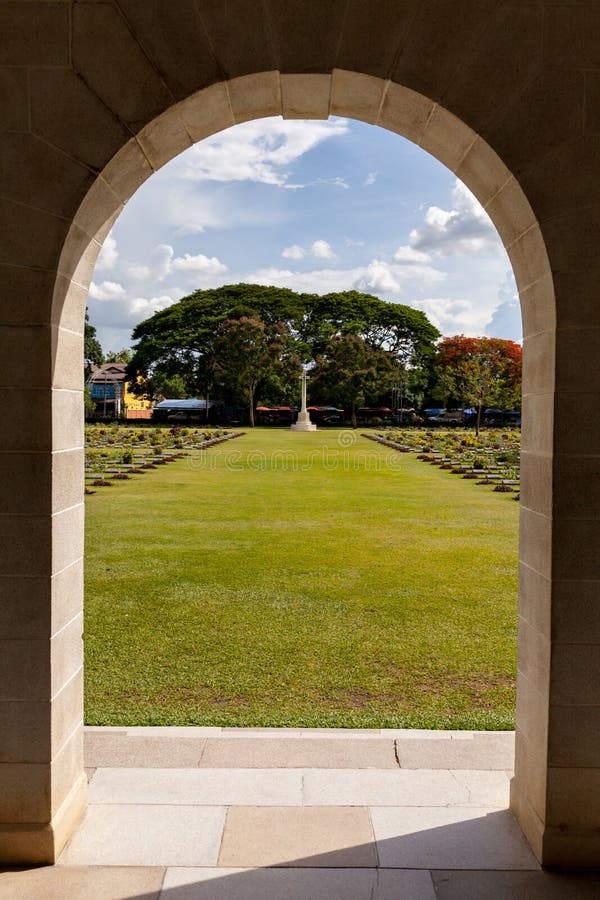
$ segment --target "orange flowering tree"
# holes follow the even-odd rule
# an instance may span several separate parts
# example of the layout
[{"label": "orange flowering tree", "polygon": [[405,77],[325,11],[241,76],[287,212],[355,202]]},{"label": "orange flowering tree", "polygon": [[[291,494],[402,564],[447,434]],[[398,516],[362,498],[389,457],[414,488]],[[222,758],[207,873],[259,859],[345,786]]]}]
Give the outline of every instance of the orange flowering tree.
[{"label": "orange flowering tree", "polygon": [[490,405],[509,409],[521,405],[522,349],[521,344],[505,339],[482,337],[474,338],[458,335],[442,339],[437,348],[440,381],[446,394],[477,410],[476,430],[478,435],[482,410]]}]

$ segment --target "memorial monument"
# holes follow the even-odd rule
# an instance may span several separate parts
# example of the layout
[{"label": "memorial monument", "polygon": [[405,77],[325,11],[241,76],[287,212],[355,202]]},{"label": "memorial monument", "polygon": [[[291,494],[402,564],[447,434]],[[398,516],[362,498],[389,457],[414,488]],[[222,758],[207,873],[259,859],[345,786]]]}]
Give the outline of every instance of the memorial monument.
[{"label": "memorial monument", "polygon": [[309,414],[306,407],[306,386],[307,380],[306,371],[303,370],[301,378],[302,387],[301,396],[301,406],[296,423],[291,425],[291,430],[305,432],[317,430],[317,426],[311,422]]}]

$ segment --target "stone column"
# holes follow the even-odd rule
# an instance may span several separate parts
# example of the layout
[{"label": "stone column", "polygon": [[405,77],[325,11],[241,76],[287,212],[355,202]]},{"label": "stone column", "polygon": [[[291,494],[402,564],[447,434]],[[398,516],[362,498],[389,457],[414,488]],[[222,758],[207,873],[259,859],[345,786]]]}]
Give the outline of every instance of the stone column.
[{"label": "stone column", "polygon": [[[524,492],[522,499],[516,773],[511,792],[511,806],[541,862],[546,865],[593,866],[600,865],[600,579],[600,341],[600,318],[596,301],[598,272],[594,270],[597,235],[593,210],[582,210],[550,220],[543,228],[552,264],[557,311],[555,336],[541,329],[524,344],[531,390],[523,402],[530,421],[530,443],[523,447]],[[555,397],[541,390],[551,370],[555,386]],[[542,308],[533,296],[532,311]],[[542,283],[532,288],[541,297]]]},{"label": "stone column", "polygon": [[86,801],[86,783],[83,767],[82,720],[82,571],[83,539],[82,322],[60,329],[51,322],[50,304],[55,273],[0,265],[2,296],[2,323],[0,327],[0,400],[3,426],[0,432],[2,487],[0,494],[0,811],[0,863],[54,863]]}]

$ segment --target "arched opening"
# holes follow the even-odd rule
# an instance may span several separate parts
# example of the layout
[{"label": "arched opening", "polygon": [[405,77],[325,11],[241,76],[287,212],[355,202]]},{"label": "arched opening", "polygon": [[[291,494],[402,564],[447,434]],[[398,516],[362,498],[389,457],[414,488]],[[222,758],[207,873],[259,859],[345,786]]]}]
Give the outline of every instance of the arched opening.
[{"label": "arched opening", "polygon": [[[253,431],[224,450],[240,460],[228,479],[215,453],[202,489],[202,468],[158,531],[153,526],[151,492],[143,521],[133,522],[141,500],[134,495],[126,508],[88,472],[87,485],[99,496],[86,498],[86,723],[92,725],[189,725],[435,727],[436,714],[443,728],[514,728],[514,671],[516,652],[516,557],[518,506],[496,493],[491,508],[477,506],[489,491],[445,476],[436,489],[429,480],[436,470],[419,462],[412,480],[421,503],[407,512],[408,488],[401,473],[413,456],[395,456],[359,435],[372,421],[362,413],[357,432],[334,436],[325,422],[310,446],[317,459],[308,476],[308,456],[297,459],[281,428],[263,437]],[[129,333],[111,331],[133,307],[168,304],[170,286],[179,285],[173,300],[201,288],[246,281],[277,285],[278,261],[283,286],[294,289],[294,278],[304,279],[296,289],[320,294],[350,287],[419,305],[418,297],[473,297],[473,310],[485,305],[487,281],[498,283],[510,266],[490,222],[460,181],[419,147],[384,129],[336,117],[328,122],[278,118],[236,125],[184,152],[141,186],[115,224],[95,272],[89,302],[91,321],[106,328],[99,336],[105,349],[127,345]],[[461,206],[462,233],[483,235],[491,253],[474,256],[461,293],[441,280],[449,257],[430,257],[408,246],[410,228],[424,224],[425,211],[402,215],[402,207]],[[136,427],[129,422],[111,438],[105,422],[87,431],[98,439],[88,457],[112,454],[111,467],[122,462],[121,436],[136,453],[145,445],[128,442]],[[166,331],[148,329],[155,348],[162,334],[172,347],[180,306],[189,332],[193,306],[184,301],[165,310]],[[287,158],[318,135],[327,151],[322,163],[316,147],[293,166],[275,166],[271,160]],[[191,519],[199,534],[196,555],[176,564]],[[181,272],[187,261],[229,268],[221,275]],[[312,238],[329,238],[333,259],[313,258]],[[209,214],[221,225],[190,236],[183,230]],[[336,467],[338,480],[348,470],[348,481],[339,496],[326,485],[328,471]],[[292,395],[256,396],[266,406],[297,402],[297,380]],[[244,161],[237,177],[249,180],[224,183],[234,152]],[[447,501],[457,513],[446,521],[442,498],[451,485],[463,495]],[[310,403],[331,404],[333,397],[315,392],[314,368],[309,379]],[[344,246],[346,233],[378,245],[377,250]],[[387,389],[359,407],[389,406],[393,401]],[[295,190],[250,181],[254,177],[289,179]],[[190,375],[189,396],[204,397],[205,382]],[[357,157],[385,183],[360,187],[366,175]],[[120,534],[125,557],[119,563],[107,534]],[[278,256],[281,249],[304,252],[296,241],[308,248],[301,262]],[[386,272],[402,286],[399,294],[377,282]],[[341,496],[354,496],[355,534]],[[150,656],[147,650],[152,622],[161,639]],[[239,408],[233,428],[247,430],[246,408]],[[385,488],[377,471],[386,467],[397,474]],[[350,190],[329,183],[334,172],[346,177]],[[237,263],[236,254],[251,258],[252,276]],[[227,211],[225,225],[212,201],[215,193]],[[129,488],[149,490],[148,479],[135,477]],[[410,639],[417,621],[425,650]],[[251,471],[244,489],[232,489],[243,480],[244,462]],[[186,595],[188,616],[172,620],[176,608],[183,609]],[[397,244],[409,259],[394,264]],[[454,528],[469,528],[459,547]],[[146,282],[137,274],[142,265],[153,271]],[[225,396],[211,380],[210,399]],[[321,506],[308,506],[311,494],[324,497]],[[439,522],[428,539],[424,520]],[[193,343],[198,353],[209,351],[201,338]],[[270,534],[269,552],[261,556],[265,534]],[[455,264],[468,270],[469,257],[461,256]],[[369,482],[369,500],[361,486],[363,474]],[[226,402],[232,408],[238,398],[227,391]],[[258,156],[262,170],[247,171]],[[405,407],[414,405],[405,386]],[[232,513],[238,520],[228,539]],[[326,456],[327,471],[315,463]],[[309,544],[318,535],[319,552]],[[207,426],[203,413],[195,426]],[[254,515],[246,517],[251,497]],[[101,640],[106,627],[112,640]]]},{"label": "arched opening", "polygon": [[[2,334],[12,431],[3,434],[10,488],[3,497],[3,575],[7,585],[9,670],[15,675],[3,708],[7,728],[2,773],[8,789],[2,830],[10,844],[2,856],[15,860],[53,860],[86,800],[81,756],[80,637],[82,529],[81,394],[80,349],[85,295],[93,261],[112,216],[154,166],[191,141],[215,129],[220,118],[226,124],[268,114],[325,115],[331,110],[384,125],[428,146],[439,123],[454,168],[489,210],[510,252],[526,316],[525,431],[521,544],[521,598],[517,770],[512,805],[541,859],[581,863],[597,859],[596,806],[586,804],[597,774],[598,754],[586,716],[598,711],[589,673],[598,660],[590,598],[598,588],[597,521],[584,477],[574,476],[575,463],[593,467],[597,453],[594,428],[586,417],[586,393],[592,396],[597,372],[578,346],[597,314],[593,301],[594,227],[594,181],[581,173],[597,170],[591,118],[584,118],[583,76],[564,76],[568,61],[539,63],[540,78],[517,75],[506,100],[499,57],[485,61],[486,77],[502,100],[497,131],[491,128],[461,80],[451,106],[491,141],[525,187],[544,236],[517,184],[488,145],[431,101],[384,79],[335,71],[333,75],[281,75],[276,70],[215,85],[176,106],[155,73],[150,105],[141,104],[139,91],[127,92],[131,45],[140,58],[145,40],[129,32],[114,4],[75,4],[78,62],[72,63],[68,4],[48,4],[44,15],[61,17],[58,57],[36,56],[52,102],[62,99],[62,77],[85,92],[79,71],[94,65],[108,107],[121,108],[119,93],[127,93],[129,132],[121,130],[94,166],[90,149],[70,156],[71,140],[79,136],[63,106],[58,124],[36,88],[35,130],[27,132],[29,103],[26,72],[9,73],[17,79],[21,132],[10,132],[1,139],[10,163],[2,203],[10,229],[3,249],[8,300]],[[307,68],[330,72],[335,54],[313,52],[313,44],[293,31],[283,62],[268,55],[199,74],[190,87],[177,86],[177,98],[222,76],[220,72]],[[119,75],[98,60],[91,34],[104,14],[122,37]],[[367,58],[355,68],[396,75],[434,98],[446,94],[389,63],[385,69]],[[13,3],[2,15],[20,17],[18,35],[34,13]],[[166,107],[170,111],[147,126],[104,166],[116,147]],[[474,66],[472,18],[459,26]],[[552,278],[560,301],[560,328],[555,334]],[[555,141],[542,169],[537,167],[547,135]],[[29,59],[29,37],[15,48],[15,59]],[[553,85],[562,87],[566,88],[554,120]],[[90,133],[102,131],[98,102]],[[78,202],[93,180],[94,184],[72,221]],[[571,403],[578,428],[567,428]],[[196,110],[187,127],[181,121],[194,105]],[[50,71],[57,57],[66,72]],[[323,44],[335,45],[334,27]],[[52,285],[55,289],[53,316],[49,315]],[[485,39],[499,31],[496,18]],[[558,57],[560,40],[546,58]],[[443,59],[456,59],[456,44]],[[39,50],[39,26],[31,38]],[[506,24],[507,6],[497,9]],[[543,242],[552,258],[551,275]],[[430,54],[418,53],[425,67]],[[586,201],[580,217],[576,205]]]},{"label": "arched opening", "polygon": [[[85,303],[94,263],[103,241],[124,203],[153,171],[196,141],[237,122],[279,114],[292,118],[325,118],[332,113],[383,126],[415,142],[444,163],[469,187],[489,214],[507,250],[518,285],[523,312],[525,363],[523,391],[523,458],[522,469],[520,645],[526,651],[520,655],[517,709],[517,771],[512,806],[537,852],[541,853],[541,835],[535,819],[544,803],[545,783],[544,726],[533,713],[538,691],[534,683],[540,672],[532,670],[530,647],[540,646],[530,615],[532,605],[539,612],[549,601],[547,579],[552,431],[551,400],[554,374],[553,335],[555,320],[552,278],[540,228],[518,182],[490,146],[464,123],[434,101],[390,81],[336,69],[332,75],[281,75],[276,70],[245,76],[211,86],[166,111],[130,140],[102,171],[77,212],[62,252],[54,295],[55,347],[52,361],[57,404],[72,420],[82,418],[82,396],[78,370]],[[81,604],[81,584],[75,576],[67,588],[74,608]],[[81,519],[78,512],[75,529],[81,531]]]}]

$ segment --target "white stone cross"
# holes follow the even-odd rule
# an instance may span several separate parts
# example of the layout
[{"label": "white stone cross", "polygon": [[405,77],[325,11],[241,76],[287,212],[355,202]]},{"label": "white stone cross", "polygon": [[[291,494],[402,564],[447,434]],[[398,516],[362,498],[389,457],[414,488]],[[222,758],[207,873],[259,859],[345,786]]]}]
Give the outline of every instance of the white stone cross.
[{"label": "white stone cross", "polygon": [[317,431],[317,426],[311,422],[309,414],[306,407],[306,389],[307,379],[306,370],[303,368],[301,379],[301,408],[296,423],[291,425],[291,430],[298,431]]}]

